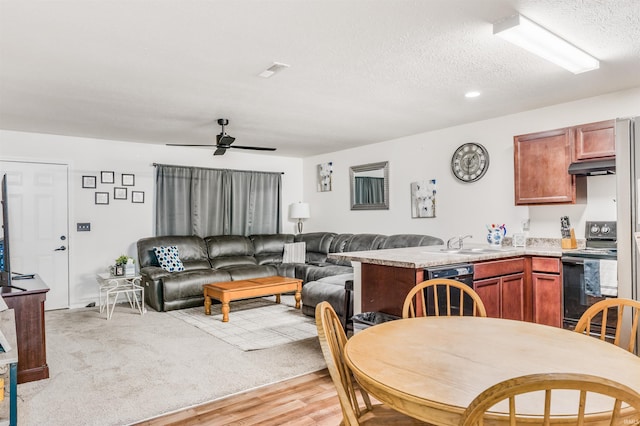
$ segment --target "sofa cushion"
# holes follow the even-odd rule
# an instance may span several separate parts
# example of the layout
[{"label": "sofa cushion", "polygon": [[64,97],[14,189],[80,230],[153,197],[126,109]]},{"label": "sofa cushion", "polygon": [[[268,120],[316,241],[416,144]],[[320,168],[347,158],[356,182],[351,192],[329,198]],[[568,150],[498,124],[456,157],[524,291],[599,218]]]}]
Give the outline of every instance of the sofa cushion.
[{"label": "sofa cushion", "polygon": [[180,259],[178,249],[176,246],[163,246],[159,247],[154,247],[154,252],[160,267],[164,269],[169,272],[179,272],[184,271],[185,268]]},{"label": "sofa cushion", "polygon": [[284,249],[284,245],[294,242],[294,234],[270,234],[268,235],[252,235],[249,237],[253,244],[254,248],[254,255],[258,265],[267,264],[281,263],[282,261]]},{"label": "sofa cushion", "polygon": [[223,270],[228,273],[233,281],[264,277],[273,276],[277,275],[277,267],[270,265],[255,265],[251,266],[238,266],[229,268]]},{"label": "sofa cushion", "polygon": [[[347,238],[345,242],[341,246],[335,248],[341,248],[341,250],[336,250],[335,253],[377,250],[385,239],[386,236],[379,234],[355,234]],[[336,265],[349,266],[352,264],[349,260],[333,259],[329,258],[327,261]]]},{"label": "sofa cushion", "polygon": [[211,236],[204,238],[209,255],[209,262],[214,269],[218,269],[244,265],[258,265],[254,254],[254,247],[252,242],[248,237],[235,235],[225,235],[221,236]]},{"label": "sofa cushion", "polygon": [[304,265],[299,265],[301,273],[299,273],[298,265],[296,268],[296,277],[302,276],[305,283],[306,282],[316,281],[323,278],[333,276],[333,275],[348,274],[353,272],[353,268],[351,266],[347,266],[331,264],[326,264],[322,266],[306,264]]},{"label": "sofa cushion", "polygon": [[207,248],[202,238],[195,236],[162,236],[160,237],[149,237],[138,240],[137,245],[139,267],[142,268],[149,266],[160,266],[153,250],[154,247],[169,246],[177,246],[180,258],[183,264],[193,261],[202,262],[209,267],[208,263]]},{"label": "sofa cushion", "polygon": [[313,281],[304,285],[302,289],[302,311],[304,315],[314,316],[316,305],[326,300],[333,308],[338,316],[341,317],[344,315],[344,301],[345,297],[344,282],[340,285],[332,285],[317,281]]},{"label": "sofa cushion", "polygon": [[314,233],[300,234],[295,235],[295,242],[305,242],[306,246],[306,262],[311,263],[326,262],[327,256],[329,252],[332,241],[336,234],[328,232],[318,232]]},{"label": "sofa cushion", "polygon": [[163,278],[163,297],[164,301],[174,301],[199,296],[203,296],[203,285],[218,282],[231,281],[231,275],[225,271],[218,271],[210,269],[204,270],[185,271],[180,273],[175,273]]},{"label": "sofa cushion", "polygon": [[388,249],[409,247],[413,247],[445,244],[443,240],[439,238],[427,235],[413,234],[397,234],[388,236],[382,243],[379,248],[382,249]]}]

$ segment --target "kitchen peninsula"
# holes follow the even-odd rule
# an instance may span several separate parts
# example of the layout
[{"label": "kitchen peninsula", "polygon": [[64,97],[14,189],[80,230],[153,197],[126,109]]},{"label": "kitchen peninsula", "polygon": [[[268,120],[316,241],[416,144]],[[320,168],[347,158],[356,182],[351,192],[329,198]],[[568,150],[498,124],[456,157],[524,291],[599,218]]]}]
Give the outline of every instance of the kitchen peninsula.
[{"label": "kitchen peninsula", "polygon": [[561,326],[562,318],[561,293],[562,289],[560,240],[534,240],[525,248],[507,247],[491,248],[487,245],[470,245],[462,249],[448,249],[443,246],[416,247],[330,254],[331,258],[351,261],[354,267],[354,313],[377,311],[400,316],[405,296],[414,285],[427,279],[425,268],[449,265],[473,264],[473,287],[483,300],[489,316],[523,320],[557,326]]}]

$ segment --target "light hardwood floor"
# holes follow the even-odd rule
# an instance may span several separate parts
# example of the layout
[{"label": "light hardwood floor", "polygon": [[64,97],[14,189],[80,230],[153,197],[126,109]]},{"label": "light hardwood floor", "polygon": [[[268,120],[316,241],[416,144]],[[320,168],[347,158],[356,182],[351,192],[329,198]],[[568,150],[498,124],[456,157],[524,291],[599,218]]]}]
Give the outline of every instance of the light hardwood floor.
[{"label": "light hardwood floor", "polygon": [[323,370],[221,399],[138,423],[135,426],[184,425],[244,425],[322,425],[339,425],[342,419],[342,414],[334,385],[327,370]]}]

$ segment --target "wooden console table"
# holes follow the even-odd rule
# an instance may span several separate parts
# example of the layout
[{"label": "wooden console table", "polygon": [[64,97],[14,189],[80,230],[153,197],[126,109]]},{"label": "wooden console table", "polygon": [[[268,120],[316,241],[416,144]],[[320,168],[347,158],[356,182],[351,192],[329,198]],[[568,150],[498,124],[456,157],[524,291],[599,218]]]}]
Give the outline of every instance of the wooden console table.
[{"label": "wooden console table", "polygon": [[36,274],[33,279],[25,279],[12,281],[13,285],[26,289],[26,291],[12,288],[1,287],[2,296],[8,307],[15,310],[15,316],[18,352],[18,373],[17,377],[18,383],[22,383],[44,379],[49,377],[49,370],[46,359],[45,320],[44,311],[44,305],[49,287]]}]

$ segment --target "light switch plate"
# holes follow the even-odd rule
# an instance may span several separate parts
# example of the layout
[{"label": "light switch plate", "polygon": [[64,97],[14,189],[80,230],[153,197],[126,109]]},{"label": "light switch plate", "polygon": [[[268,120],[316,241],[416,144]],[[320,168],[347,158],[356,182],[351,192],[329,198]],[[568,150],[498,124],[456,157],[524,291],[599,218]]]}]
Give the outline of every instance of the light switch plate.
[{"label": "light switch plate", "polygon": [[80,232],[86,232],[91,230],[91,224],[89,223],[77,223],[77,231]]}]

